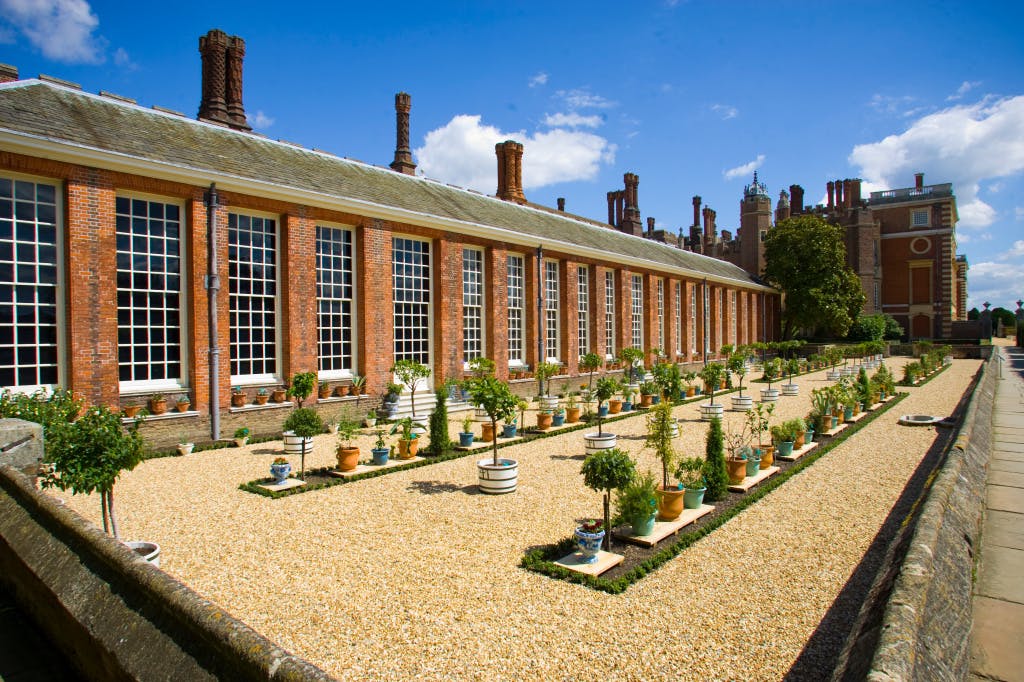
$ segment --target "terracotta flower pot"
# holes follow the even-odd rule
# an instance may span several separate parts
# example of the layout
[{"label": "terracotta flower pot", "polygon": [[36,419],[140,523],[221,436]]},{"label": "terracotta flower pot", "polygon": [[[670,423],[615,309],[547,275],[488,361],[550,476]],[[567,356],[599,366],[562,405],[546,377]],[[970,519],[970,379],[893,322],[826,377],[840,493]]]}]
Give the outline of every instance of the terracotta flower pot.
[{"label": "terracotta flower pot", "polygon": [[135,418],[141,410],[142,406],[138,405],[131,405],[129,406],[125,406],[123,409],[124,416],[128,418]]},{"label": "terracotta flower pot", "polygon": [[162,399],[160,400],[149,400],[149,408],[150,412],[154,415],[158,415],[163,414],[167,411],[167,401]]},{"label": "terracotta flower pot", "polygon": [[760,469],[765,469],[771,466],[774,462],[774,446],[770,446],[762,450],[760,461]]},{"label": "terracotta flower pot", "polygon": [[489,421],[481,423],[482,434],[481,435],[481,441],[486,442],[493,442],[495,439],[495,433],[493,425]]},{"label": "terracotta flower pot", "polygon": [[233,407],[241,407],[245,405],[246,399],[246,395],[243,393],[231,393],[231,403]]},{"label": "terracotta flower pot", "polygon": [[357,447],[345,447],[339,446],[336,451],[337,463],[337,467],[339,471],[352,471],[357,467],[360,454],[360,449]]},{"label": "terracotta flower pot", "polygon": [[696,392],[696,387],[691,385],[686,387],[686,396],[687,398],[691,398],[695,396]]},{"label": "terracotta flower pot", "polygon": [[287,392],[283,389],[275,389],[272,394],[272,398],[273,402],[278,403],[284,402],[287,395]]},{"label": "terracotta flower pot", "polygon": [[330,397],[332,390],[329,386],[318,388],[318,397],[321,399],[326,399]]},{"label": "terracotta flower pot", "polygon": [[255,401],[257,405],[266,405],[269,399],[269,395],[265,394],[257,394],[255,397]]},{"label": "terracotta flower pot", "polygon": [[336,395],[343,397],[350,394],[351,387],[348,385],[340,385],[335,388]]},{"label": "terracotta flower pot", "polygon": [[805,443],[805,439],[806,431],[800,431],[794,441],[794,449],[798,450],[804,447]]},{"label": "terracotta flower pot", "polygon": [[541,430],[546,430],[550,428],[552,424],[552,414],[548,413],[538,413],[537,418],[537,428]]},{"label": "terracotta flower pot", "polygon": [[613,414],[620,413],[622,408],[622,401],[620,400],[611,399],[608,401],[609,413]]},{"label": "terracotta flower pot", "polygon": [[653,400],[653,395],[649,394],[641,394],[640,399],[641,397],[640,407],[644,408],[651,407]]},{"label": "terracotta flower pot", "polygon": [[746,476],[746,460],[730,459],[726,459],[728,479],[731,484],[738,484],[742,482]]},{"label": "terracotta flower pot", "polygon": [[175,404],[176,410],[180,413],[187,412],[191,405],[190,401],[180,401]]},{"label": "terracotta flower pot", "polygon": [[574,408],[566,408],[566,423],[574,423],[579,421],[581,414],[581,408],[576,407]]},{"label": "terracotta flower pot", "polygon": [[413,438],[409,440],[399,439],[399,459],[410,459],[415,457],[418,447],[418,439]]},{"label": "terracotta flower pot", "polygon": [[665,521],[670,521],[678,518],[684,508],[684,496],[685,490],[675,488],[665,489],[660,485],[656,493],[658,501],[658,520]]}]

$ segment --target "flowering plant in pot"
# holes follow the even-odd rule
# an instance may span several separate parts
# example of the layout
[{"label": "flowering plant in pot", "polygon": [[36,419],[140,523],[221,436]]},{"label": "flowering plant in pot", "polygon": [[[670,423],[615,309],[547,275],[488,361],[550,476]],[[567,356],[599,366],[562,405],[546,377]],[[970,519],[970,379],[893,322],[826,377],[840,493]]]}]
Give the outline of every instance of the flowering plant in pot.
[{"label": "flowering plant in pot", "polygon": [[236,429],[233,435],[233,438],[237,447],[244,447],[248,442],[251,432],[248,427],[243,426]]},{"label": "flowering plant in pot", "polygon": [[271,473],[275,480],[275,484],[279,485],[285,482],[291,471],[291,464],[283,457],[276,457],[273,461],[270,467]]},{"label": "flowering plant in pot", "polygon": [[[610,448],[588,456],[584,462],[580,470],[584,477],[584,483],[588,487],[603,494],[604,528],[610,528],[610,503],[612,491],[620,489],[632,482],[636,474],[635,466],[629,455],[617,448]],[[607,551],[610,547],[610,536],[604,535],[604,547]]]},{"label": "flowering plant in pot", "polygon": [[599,552],[604,542],[606,534],[604,521],[600,519],[584,519],[579,524],[574,533],[578,549],[582,556],[581,563],[595,563]]},{"label": "flowering plant in pot", "polygon": [[565,421],[568,423],[575,423],[579,421],[581,414],[581,409],[578,404],[578,397],[574,394],[569,394],[566,399],[565,409],[566,413]]},{"label": "flowering plant in pot", "polygon": [[401,431],[399,439],[399,459],[410,459],[414,457],[418,449],[418,441],[417,434],[413,434],[413,423],[411,417],[404,417],[393,424],[390,433],[393,435]]},{"label": "flowering plant in pot", "polygon": [[648,536],[653,530],[657,509],[657,498],[656,494],[657,484],[653,474],[649,471],[641,475],[636,475],[629,483],[618,490],[615,497],[615,504],[619,518],[631,524],[633,528],[633,535]]}]

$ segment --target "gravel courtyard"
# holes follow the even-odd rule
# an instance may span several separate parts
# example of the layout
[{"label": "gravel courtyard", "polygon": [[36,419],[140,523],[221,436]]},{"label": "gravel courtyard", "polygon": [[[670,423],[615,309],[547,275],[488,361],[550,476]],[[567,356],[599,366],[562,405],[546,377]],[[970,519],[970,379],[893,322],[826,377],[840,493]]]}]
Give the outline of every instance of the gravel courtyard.
[{"label": "gravel courtyard", "polygon": [[[790,481],[621,595],[610,595],[517,568],[524,550],[569,536],[578,517],[601,515],[600,495],[584,487],[579,471],[584,445],[579,431],[504,449],[500,455],[520,460],[518,492],[493,498],[476,492],[476,455],[276,500],[237,490],[238,484],[267,475],[280,441],[148,461],[122,478],[115,489],[123,537],[160,543],[162,568],[278,643],[342,679],[593,679],[714,679],[779,680],[786,674],[862,558],[920,460],[936,438],[936,428],[897,426],[900,413],[951,414],[981,361],[959,360],[923,387],[904,389],[910,396]],[[642,470],[660,471],[660,465],[643,443],[645,420],[640,416],[609,425]],[[702,454],[706,429],[695,403],[674,410],[685,421],[676,444],[683,455]],[[772,424],[808,412],[811,389],[828,383],[821,371],[798,378],[801,396],[780,398]],[[319,436],[306,468],[332,465],[336,436]],[[99,498],[60,494],[69,505],[99,525]],[[890,358],[886,363],[899,379],[905,358]],[[741,422],[742,414],[726,412],[726,429]],[[358,441],[367,459],[373,438],[362,435]]]}]

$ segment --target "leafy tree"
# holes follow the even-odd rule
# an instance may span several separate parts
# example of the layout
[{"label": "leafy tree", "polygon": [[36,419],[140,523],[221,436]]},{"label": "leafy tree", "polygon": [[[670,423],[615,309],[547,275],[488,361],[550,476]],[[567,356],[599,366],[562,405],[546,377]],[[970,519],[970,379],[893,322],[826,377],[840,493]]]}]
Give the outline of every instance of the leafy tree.
[{"label": "leafy tree", "polygon": [[724,453],[724,437],[721,420],[716,417],[711,420],[707,437],[704,468],[704,474],[707,488],[705,496],[709,501],[716,501],[724,498],[728,490],[728,476]]},{"label": "leafy tree", "polygon": [[886,340],[898,340],[904,337],[905,331],[898,321],[889,314],[885,314],[883,315],[885,322],[885,330],[883,338]]},{"label": "leafy tree", "polygon": [[766,265],[764,274],[770,283],[781,288],[785,294],[785,308],[782,313],[784,338],[791,338],[797,330],[807,329],[819,334],[829,334],[839,337],[845,336],[853,321],[859,313],[865,300],[858,277],[846,264],[846,251],[843,239],[843,228],[829,223],[816,215],[802,214],[785,220],[769,231],[765,243]]},{"label": "leafy tree", "polygon": [[587,372],[589,376],[588,386],[588,390],[593,390],[593,374],[601,367],[602,363],[601,357],[597,354],[592,352],[588,352],[580,358],[579,365],[580,371]]},{"label": "leafy tree", "polygon": [[973,307],[968,311],[967,315],[967,319],[971,321],[980,319],[980,312],[977,307]]},{"label": "leafy tree", "polygon": [[612,490],[620,489],[632,482],[636,474],[635,465],[629,455],[617,448],[613,448],[599,451],[587,457],[581,468],[581,472],[584,476],[584,483],[588,487],[603,494],[604,527],[606,532],[604,538],[604,549],[608,550],[610,546],[611,529],[610,522],[610,499]]},{"label": "leafy tree", "polygon": [[[518,399],[511,391],[507,384],[492,376],[472,377],[465,380],[464,384],[469,392],[473,403],[485,411],[491,423],[492,431],[496,432],[497,421],[515,415]],[[493,443],[493,462],[495,466],[499,463],[497,443],[496,437]]]},{"label": "leafy tree", "polygon": [[287,391],[287,395],[297,399],[297,408],[301,408],[304,401],[310,396],[317,385],[317,376],[315,372],[306,372],[302,373],[295,373],[291,379],[290,385]]},{"label": "leafy tree", "polygon": [[415,407],[415,397],[416,389],[421,379],[428,379],[431,373],[430,368],[418,362],[408,359],[402,359],[395,362],[390,370],[399,380],[403,384],[410,390],[410,400],[412,416],[416,418]]},{"label": "leafy tree", "polygon": [[1015,329],[1016,322],[1016,318],[1013,312],[1002,307],[997,307],[992,309],[992,315],[993,325],[995,326],[998,321],[1002,321],[1006,330]]},{"label": "leafy tree", "polygon": [[312,408],[300,408],[293,411],[285,421],[282,428],[286,431],[292,431],[294,435],[300,438],[301,450],[300,478],[304,477],[304,463],[306,451],[306,440],[322,433],[324,429],[324,424],[318,412]]},{"label": "leafy tree", "polygon": [[96,406],[86,409],[77,420],[53,423],[45,435],[47,439],[47,457],[53,461],[53,469],[42,478],[42,487],[54,487],[64,490],[71,489],[74,494],[100,492],[104,530],[120,540],[119,529],[114,507],[114,484],[123,471],[131,471],[142,461],[143,441],[138,432],[139,419],[127,430],[122,426],[119,414],[104,406]]}]

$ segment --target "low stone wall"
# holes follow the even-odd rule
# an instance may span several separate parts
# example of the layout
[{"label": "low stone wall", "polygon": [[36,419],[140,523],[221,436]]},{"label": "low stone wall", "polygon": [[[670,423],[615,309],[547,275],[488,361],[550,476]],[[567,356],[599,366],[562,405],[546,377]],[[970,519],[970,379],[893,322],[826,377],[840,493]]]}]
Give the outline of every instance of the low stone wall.
[{"label": "low stone wall", "polygon": [[87,679],[118,680],[327,680],[334,679],[311,664],[283,650],[240,621],[150,564],[48,495],[39,492],[27,477],[9,464],[0,462],[0,583]]},{"label": "low stone wall", "polygon": [[986,471],[991,450],[991,429],[997,371],[990,360],[986,365],[967,408],[958,437],[923,504],[888,599],[867,679],[877,682],[917,680],[965,680],[969,671],[969,638],[972,620],[972,580],[975,547],[980,536],[985,492]]}]

